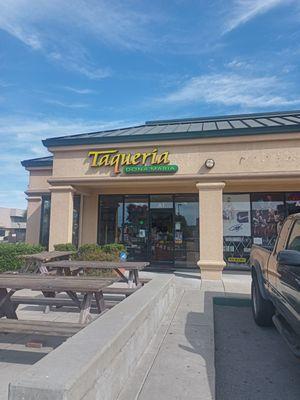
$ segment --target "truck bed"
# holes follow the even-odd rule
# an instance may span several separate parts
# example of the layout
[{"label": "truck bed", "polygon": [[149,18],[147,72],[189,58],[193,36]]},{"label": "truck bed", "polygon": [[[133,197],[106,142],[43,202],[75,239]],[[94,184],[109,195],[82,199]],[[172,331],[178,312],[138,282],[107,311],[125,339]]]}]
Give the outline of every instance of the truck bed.
[{"label": "truck bed", "polygon": [[268,261],[272,251],[271,250],[257,245],[253,245],[251,249],[250,256],[250,265],[253,266],[259,264],[261,270],[267,272]]}]

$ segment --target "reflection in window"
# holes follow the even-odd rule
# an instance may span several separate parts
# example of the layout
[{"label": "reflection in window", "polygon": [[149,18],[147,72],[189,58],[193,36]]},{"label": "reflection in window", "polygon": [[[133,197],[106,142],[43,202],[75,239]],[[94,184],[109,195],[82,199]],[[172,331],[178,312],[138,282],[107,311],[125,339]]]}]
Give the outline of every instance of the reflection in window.
[{"label": "reflection in window", "polygon": [[161,263],[174,263],[174,220],[173,195],[163,195],[150,195],[150,246],[151,246],[150,253],[150,260],[155,265]]},{"label": "reflection in window", "polygon": [[294,193],[287,193],[286,195],[286,199],[287,215],[295,214],[300,212],[300,193],[298,192]]},{"label": "reflection in window", "polygon": [[79,195],[75,195],[73,199],[73,224],[72,239],[72,243],[77,247],[78,247],[79,241],[79,235],[80,215],[80,208],[81,196]]},{"label": "reflection in window", "polygon": [[177,267],[194,267],[199,259],[199,195],[175,195],[175,216],[174,233],[175,255],[175,262]]},{"label": "reflection in window", "polygon": [[100,196],[100,209],[99,213],[100,217],[100,223],[99,240],[100,244],[118,243],[122,242],[122,234],[123,212],[123,196],[104,196]]},{"label": "reflection in window", "polygon": [[173,209],[173,196],[171,195],[150,195],[150,207],[151,209],[155,208],[162,209]]},{"label": "reflection in window", "polygon": [[124,217],[123,240],[127,250],[128,256],[128,260],[135,260],[139,261],[143,260],[147,260],[148,256],[148,247],[147,249],[148,239],[149,216],[148,209],[148,196],[140,196],[125,196],[124,213]]},{"label": "reflection in window", "polygon": [[256,193],[252,195],[252,219],[253,239],[253,243],[269,248],[273,248],[277,237],[285,217],[284,194],[262,194]]},{"label": "reflection in window", "polygon": [[252,243],[251,234],[250,201],[250,194],[223,194],[223,227],[224,249],[224,258],[228,265],[240,265],[248,263]]},{"label": "reflection in window", "polygon": [[46,248],[48,248],[49,242],[50,219],[51,202],[51,198],[50,195],[44,195],[42,196],[41,215],[40,238],[40,244],[44,246]]}]

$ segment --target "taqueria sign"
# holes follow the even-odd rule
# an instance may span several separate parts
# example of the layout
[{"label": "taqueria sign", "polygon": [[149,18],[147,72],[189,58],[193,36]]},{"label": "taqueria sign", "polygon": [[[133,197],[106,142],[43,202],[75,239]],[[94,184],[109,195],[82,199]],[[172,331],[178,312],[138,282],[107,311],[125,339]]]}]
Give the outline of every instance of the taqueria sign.
[{"label": "taqueria sign", "polygon": [[161,173],[174,173],[178,171],[178,165],[170,165],[169,152],[167,151],[159,153],[157,148],[154,148],[152,152],[121,153],[117,150],[111,150],[89,151],[88,155],[91,161],[90,166],[94,168],[98,168],[106,166],[113,167],[116,174],[123,172],[127,174]]}]

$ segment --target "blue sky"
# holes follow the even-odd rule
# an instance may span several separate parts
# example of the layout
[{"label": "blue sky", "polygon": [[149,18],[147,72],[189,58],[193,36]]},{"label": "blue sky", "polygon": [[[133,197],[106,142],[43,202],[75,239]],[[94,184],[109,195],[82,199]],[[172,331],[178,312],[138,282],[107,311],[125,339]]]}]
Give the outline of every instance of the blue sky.
[{"label": "blue sky", "polygon": [[0,206],[26,207],[24,191],[27,184],[27,173],[20,165],[20,159],[39,157],[48,153],[41,143],[42,138],[71,134],[142,123],[146,120],[155,119],[203,116],[246,112],[300,109],[300,0],[184,0],[162,1],[42,0],[0,0]]}]

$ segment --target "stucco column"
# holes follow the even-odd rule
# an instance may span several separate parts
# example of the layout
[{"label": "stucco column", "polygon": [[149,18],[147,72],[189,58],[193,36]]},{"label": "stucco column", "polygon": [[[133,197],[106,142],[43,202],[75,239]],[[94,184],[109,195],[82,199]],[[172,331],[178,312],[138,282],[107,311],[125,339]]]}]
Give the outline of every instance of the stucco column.
[{"label": "stucco column", "polygon": [[83,202],[82,207],[82,216],[81,233],[80,237],[81,239],[80,244],[90,244],[97,243],[98,216],[98,194],[92,194],[90,195],[83,195],[82,198]]},{"label": "stucco column", "polygon": [[223,211],[222,196],[225,183],[223,182],[199,183],[196,185],[199,191],[200,237],[200,259],[197,263],[201,270],[201,275],[202,279],[215,280],[222,279],[222,271],[225,266],[225,263],[223,259]]},{"label": "stucco column", "polygon": [[40,234],[41,213],[41,209],[42,199],[40,196],[29,196],[27,199],[28,203],[27,208],[27,213],[26,236],[26,243],[33,244],[39,244]]},{"label": "stucco column", "polygon": [[50,187],[51,195],[51,207],[50,222],[49,245],[49,250],[53,250],[55,244],[66,243],[72,243],[73,217],[73,196],[74,190],[72,186],[64,186],[60,187]]}]

